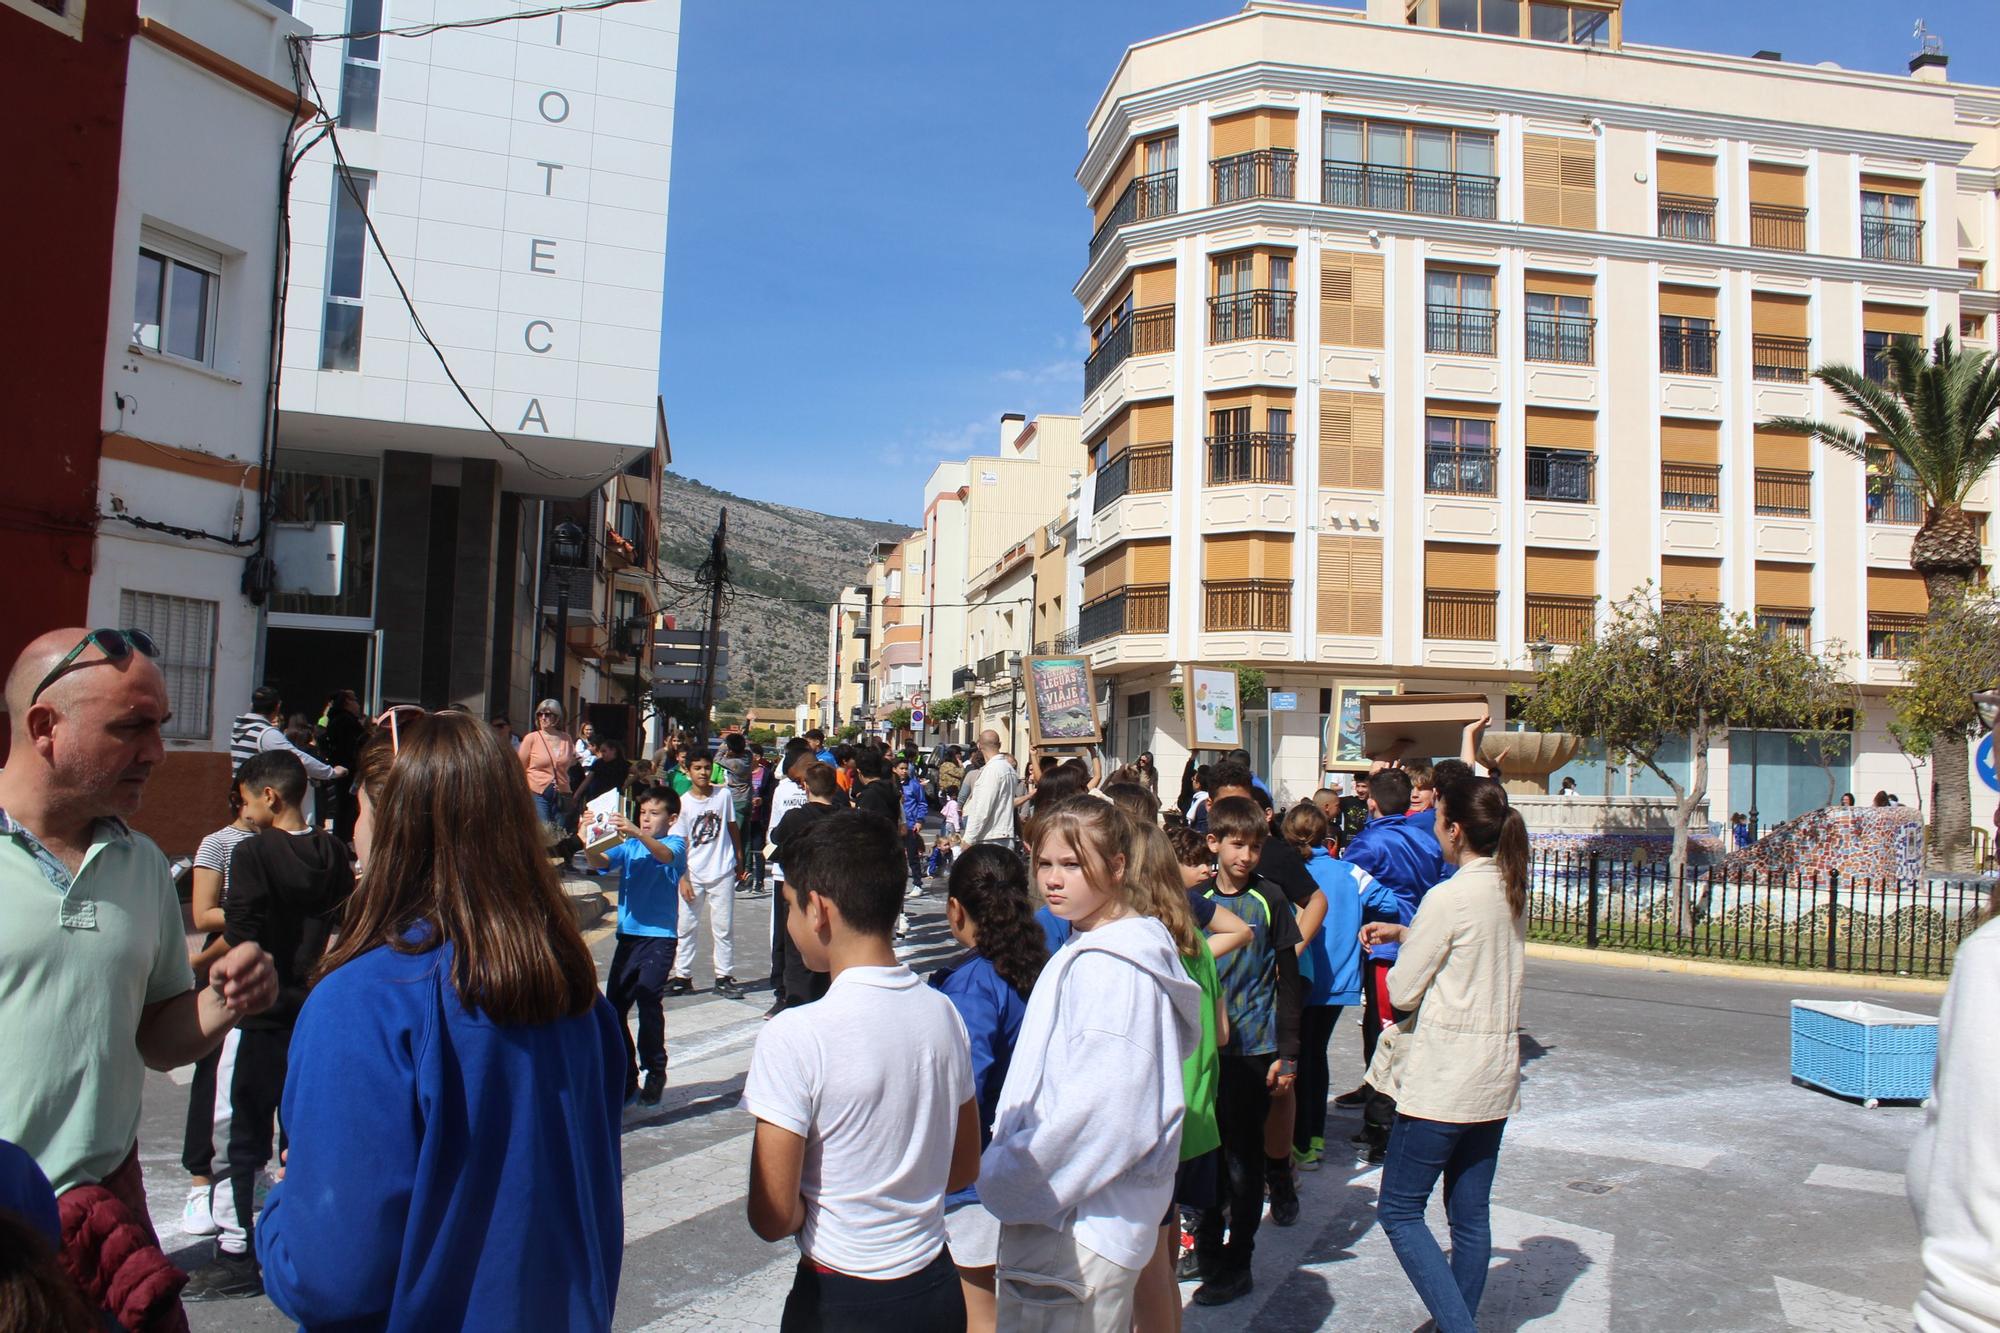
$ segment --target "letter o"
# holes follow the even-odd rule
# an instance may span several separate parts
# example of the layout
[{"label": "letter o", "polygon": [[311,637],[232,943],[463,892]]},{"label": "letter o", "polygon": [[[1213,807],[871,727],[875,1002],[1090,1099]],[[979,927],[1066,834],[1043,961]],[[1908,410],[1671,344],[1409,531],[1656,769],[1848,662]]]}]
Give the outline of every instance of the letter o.
[{"label": "letter o", "polygon": [[[553,347],[553,327],[547,320],[537,319],[528,322],[524,329],[524,343],[530,351],[537,353],[548,353]],[[533,331],[539,326],[550,338],[542,344],[538,346],[533,340]]]},{"label": "letter o", "polygon": [[[552,123],[561,123],[567,119],[570,112],[570,105],[565,95],[555,90],[544,91],[538,101],[538,110],[545,119]],[[551,114],[550,109],[551,98],[560,106],[560,114]]]}]

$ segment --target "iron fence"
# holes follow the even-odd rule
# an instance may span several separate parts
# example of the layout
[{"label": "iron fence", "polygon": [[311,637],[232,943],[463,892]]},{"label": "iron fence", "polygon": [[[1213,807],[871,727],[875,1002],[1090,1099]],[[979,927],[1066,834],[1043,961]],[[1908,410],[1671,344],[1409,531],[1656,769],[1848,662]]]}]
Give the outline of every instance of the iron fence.
[{"label": "iron fence", "polygon": [[1177,212],[1177,171],[1170,170],[1139,177],[1130,182],[1091,237],[1088,248],[1089,260],[1094,261],[1106,243],[1124,225]]},{"label": "iron fence", "polygon": [[1751,245],[1756,248],[1801,252],[1806,249],[1807,210],[1800,208],[1752,203],[1749,210]]},{"label": "iron fence", "polygon": [[1716,201],[1712,198],[1662,194],[1658,203],[1658,234],[1661,238],[1710,242],[1715,240],[1715,217]]},{"label": "iron fence", "polygon": [[1259,198],[1291,199],[1294,195],[1294,184],[1297,156],[1294,151],[1285,149],[1263,149],[1219,159],[1212,163],[1212,197],[1216,205]]},{"label": "iron fence", "polygon": [[1328,162],[1323,166],[1323,203],[1336,206],[1489,220],[1497,216],[1497,177],[1482,175],[1353,163]]}]

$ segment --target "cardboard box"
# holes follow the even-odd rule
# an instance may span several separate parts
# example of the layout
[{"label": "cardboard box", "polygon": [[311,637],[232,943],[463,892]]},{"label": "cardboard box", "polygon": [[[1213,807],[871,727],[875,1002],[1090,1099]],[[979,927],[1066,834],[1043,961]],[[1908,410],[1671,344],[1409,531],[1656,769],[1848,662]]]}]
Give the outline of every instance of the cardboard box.
[{"label": "cardboard box", "polygon": [[1465,727],[1489,715],[1487,696],[1471,694],[1401,694],[1365,697],[1361,700],[1365,755],[1370,758],[1433,759],[1459,757]]}]

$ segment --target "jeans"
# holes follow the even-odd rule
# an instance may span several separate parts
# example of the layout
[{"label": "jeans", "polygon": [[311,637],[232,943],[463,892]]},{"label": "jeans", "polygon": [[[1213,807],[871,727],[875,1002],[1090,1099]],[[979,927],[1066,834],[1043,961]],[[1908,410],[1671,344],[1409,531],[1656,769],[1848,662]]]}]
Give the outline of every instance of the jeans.
[{"label": "jeans", "polygon": [[[636,1091],[641,1072],[664,1074],[667,1064],[663,1002],[666,983],[676,955],[677,942],[675,938],[619,934],[608,976],[607,999],[617,1012],[626,1050],[626,1080],[628,1091]],[[635,1003],[638,1010],[638,1039],[635,1047],[626,1019]]]},{"label": "jeans", "polygon": [[[1263,1133],[1272,1098],[1265,1079],[1275,1055],[1223,1055],[1219,1059],[1217,1111],[1223,1169],[1222,1207],[1205,1210],[1196,1231],[1196,1246],[1210,1270],[1232,1272],[1249,1270],[1264,1206],[1267,1170]],[[1225,1212],[1229,1237],[1224,1244]]]},{"label": "jeans", "polygon": [[541,823],[563,829],[566,825],[565,797],[556,784],[552,783],[546,788],[533,794],[537,816]]},{"label": "jeans", "polygon": [[[1475,1316],[1482,1295],[1491,1254],[1489,1199],[1506,1120],[1464,1124],[1425,1120],[1398,1114],[1390,1138],[1379,1191],[1378,1217],[1396,1255],[1417,1294],[1435,1321],[1437,1333],[1475,1333]],[[1425,1221],[1426,1203],[1442,1174],[1452,1246],[1449,1263]]]},{"label": "jeans", "polygon": [[890,1328],[902,1333],[961,1333],[967,1323],[958,1271],[947,1249],[940,1249],[938,1256],[920,1271],[897,1279],[871,1280],[821,1269],[802,1255],[781,1318],[780,1333],[875,1333]]},{"label": "jeans", "polygon": [[1296,1116],[1293,1140],[1295,1149],[1302,1155],[1324,1139],[1331,1079],[1329,1064],[1329,1045],[1335,1031],[1341,1010],[1340,1005],[1309,1005],[1302,1008],[1300,1023],[1300,1052],[1296,1085]]}]

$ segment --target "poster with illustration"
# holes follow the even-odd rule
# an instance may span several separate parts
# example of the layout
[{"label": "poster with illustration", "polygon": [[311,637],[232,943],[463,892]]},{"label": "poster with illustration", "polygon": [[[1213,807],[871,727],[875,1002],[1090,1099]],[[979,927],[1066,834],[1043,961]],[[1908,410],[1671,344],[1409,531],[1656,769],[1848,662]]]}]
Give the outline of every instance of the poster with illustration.
[{"label": "poster with illustration", "polygon": [[1394,695],[1399,687],[1392,683],[1380,685],[1338,685],[1334,693],[1334,710],[1327,721],[1327,733],[1323,742],[1326,771],[1364,771],[1371,765],[1364,752],[1362,701],[1364,697]]},{"label": "poster with illustration", "polygon": [[619,841],[621,836],[613,823],[613,817],[619,813],[620,793],[614,790],[601,794],[586,805],[577,836],[588,851],[598,851]]},{"label": "poster with illustration", "polygon": [[1242,726],[1237,677],[1233,669],[1214,670],[1195,667],[1187,670],[1184,674],[1191,749],[1233,749],[1241,746]]},{"label": "poster with illustration", "polygon": [[1096,694],[1094,678],[1089,661],[1081,657],[1033,657],[1026,661],[1031,743],[1035,746],[1075,747],[1099,744],[1101,736],[1095,704]]}]

